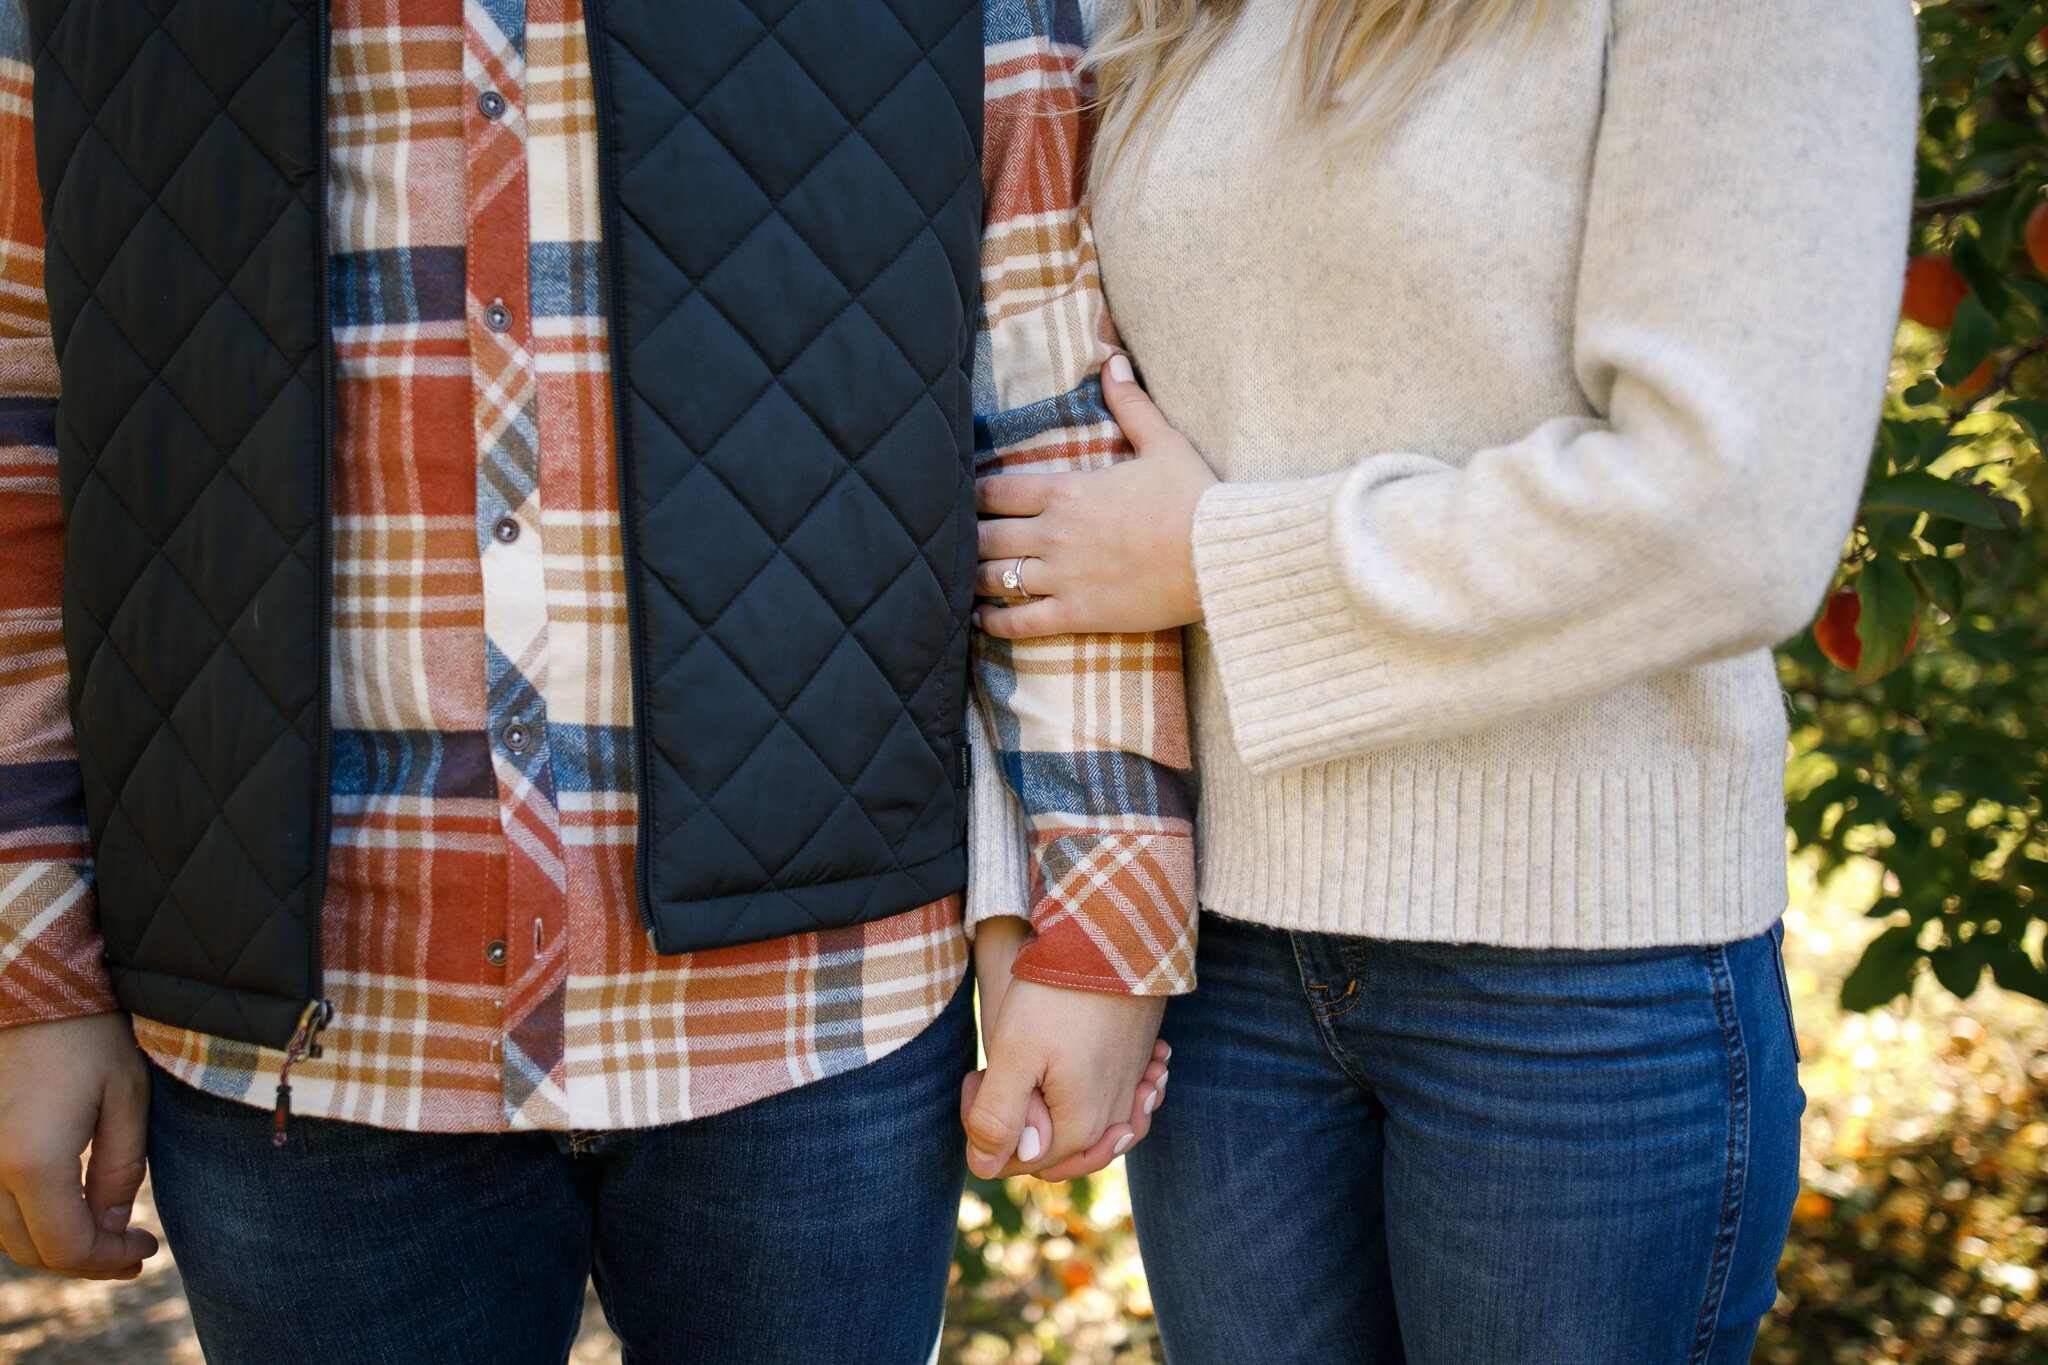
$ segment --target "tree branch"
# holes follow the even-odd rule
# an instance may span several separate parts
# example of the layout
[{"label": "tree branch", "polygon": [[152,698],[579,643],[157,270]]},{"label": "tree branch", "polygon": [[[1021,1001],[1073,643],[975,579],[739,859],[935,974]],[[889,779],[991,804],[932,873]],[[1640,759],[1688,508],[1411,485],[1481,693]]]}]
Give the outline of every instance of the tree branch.
[{"label": "tree branch", "polygon": [[1912,214],[1916,219],[1978,206],[1988,201],[2013,183],[2013,179],[2009,177],[1970,191],[1916,201]]}]

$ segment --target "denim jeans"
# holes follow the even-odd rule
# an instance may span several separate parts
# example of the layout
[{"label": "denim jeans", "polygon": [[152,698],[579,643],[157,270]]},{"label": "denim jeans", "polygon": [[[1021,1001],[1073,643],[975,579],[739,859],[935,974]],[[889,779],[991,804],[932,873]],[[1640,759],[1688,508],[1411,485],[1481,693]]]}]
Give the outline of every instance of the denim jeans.
[{"label": "denim jeans", "polygon": [[975,1058],[970,986],[964,986],[939,1019],[911,1042],[878,1061],[723,1114],[664,1127],[612,1133],[428,1135],[295,1116],[287,1147],[272,1148],[269,1112],[206,1095],[158,1072],[154,1078],[149,1152],[160,1215],[183,1277],[198,1336],[210,1365],[330,1361],[359,1365],[561,1365],[577,1333],[587,1277],[592,1275],[627,1362],[926,1365],[939,1332],[965,1166],[958,1107],[961,1080]]},{"label": "denim jeans", "polygon": [[1170,1002],[1163,1034],[1174,1046],[1169,1098],[1130,1160],[1137,1227],[1169,1365],[1634,1365],[1727,1365],[1749,1359],[1759,1317],[1775,1300],[1774,1276],[1797,1191],[1798,1119],[1804,1104],[1776,931],[1731,945],[1585,953],[1397,943],[1268,929],[1210,915],[1201,926],[1198,991]]}]

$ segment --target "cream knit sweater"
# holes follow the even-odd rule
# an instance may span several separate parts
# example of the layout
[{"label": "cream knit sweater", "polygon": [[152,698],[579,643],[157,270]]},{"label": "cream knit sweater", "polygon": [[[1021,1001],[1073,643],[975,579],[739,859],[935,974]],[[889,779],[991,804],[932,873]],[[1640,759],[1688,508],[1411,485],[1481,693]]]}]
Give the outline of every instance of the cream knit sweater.
[{"label": "cream knit sweater", "polygon": [[1250,0],[1246,14],[1151,140],[1148,160],[1114,164],[1095,195],[1095,227],[1111,309],[1154,399],[1226,480],[1201,501],[1193,545],[1207,628],[1188,632],[1201,797],[1197,843],[1205,908],[1272,925],[1379,937],[1528,946],[1609,947],[1725,941],[1761,932],[1784,908],[1784,709],[1768,647],[1808,622],[1849,529],[1875,427],[1898,304],[1913,169],[1917,48],[1907,0],[1552,0],[1534,37],[1515,30],[1458,60],[1387,138],[1328,156],[1287,136],[1280,62],[1300,0]]}]

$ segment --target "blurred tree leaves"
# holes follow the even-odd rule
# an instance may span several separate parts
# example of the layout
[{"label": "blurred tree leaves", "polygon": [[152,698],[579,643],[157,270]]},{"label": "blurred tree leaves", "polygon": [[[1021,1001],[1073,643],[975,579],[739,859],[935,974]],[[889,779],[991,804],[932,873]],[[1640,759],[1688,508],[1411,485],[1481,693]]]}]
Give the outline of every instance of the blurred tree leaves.
[{"label": "blurred tree leaves", "polygon": [[2003,987],[2048,1000],[2042,961],[2048,843],[2042,791],[2048,783],[2048,599],[2039,570],[2047,546],[2048,278],[2048,6],[2016,0],[1928,0],[1918,7],[1923,53],[1923,120],[1912,253],[1946,257],[1969,288],[1946,332],[1904,322],[1858,524],[1845,551],[1839,585],[1858,594],[1862,655],[1854,677],[1828,663],[1808,633],[1780,649],[1780,671],[1793,715],[1794,755],[1787,786],[1794,846],[1817,852],[1824,872],[1858,854],[1879,860],[1888,875],[1872,916],[1892,921],[1843,984],[1844,1005],[1867,1010],[1903,994],[1923,967],[1954,994],[1967,995],[1988,975]]}]

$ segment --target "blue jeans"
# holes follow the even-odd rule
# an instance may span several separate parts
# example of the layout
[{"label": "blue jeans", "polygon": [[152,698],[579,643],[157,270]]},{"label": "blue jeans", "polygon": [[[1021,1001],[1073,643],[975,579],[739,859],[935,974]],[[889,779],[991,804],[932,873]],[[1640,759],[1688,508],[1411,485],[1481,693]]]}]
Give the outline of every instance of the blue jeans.
[{"label": "blue jeans", "polygon": [[965,1166],[957,1098],[975,1054],[970,986],[964,986],[937,1021],[898,1051],[865,1066],[726,1113],[665,1127],[612,1133],[425,1135],[294,1117],[287,1147],[271,1147],[268,1111],[210,1097],[159,1072],[154,1076],[149,1153],[160,1215],[182,1274],[198,1336],[210,1365],[330,1361],[358,1365],[561,1365],[577,1333],[587,1277],[593,1276],[627,1362],[926,1365],[938,1338]]},{"label": "blue jeans", "polygon": [[1536,951],[1389,942],[1275,930],[1208,916],[1201,927],[1198,991],[1170,1002],[1163,1033],[1174,1047],[1169,1099],[1129,1161],[1138,1231],[1169,1365],[1621,1365],[1728,1365],[1749,1359],[1757,1322],[1775,1299],[1774,1276],[1797,1191],[1798,1120],[1804,1104],[1776,931],[1727,946],[1607,952]]}]

